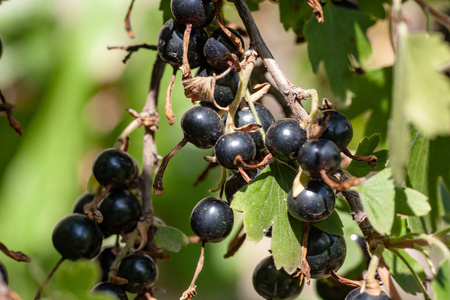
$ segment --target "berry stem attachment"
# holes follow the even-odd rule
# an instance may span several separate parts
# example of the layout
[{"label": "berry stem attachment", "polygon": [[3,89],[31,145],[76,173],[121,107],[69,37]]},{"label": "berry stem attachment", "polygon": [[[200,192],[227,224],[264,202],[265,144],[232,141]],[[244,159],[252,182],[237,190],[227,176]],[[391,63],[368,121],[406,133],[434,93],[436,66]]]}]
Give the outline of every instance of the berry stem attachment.
[{"label": "berry stem attachment", "polygon": [[63,262],[65,259],[63,256],[56,264],[50,272],[46,279],[45,280],[40,286],[34,298],[34,300],[38,300],[41,299],[41,294],[43,290],[54,274],[59,267]]},{"label": "berry stem attachment", "polygon": [[201,252],[200,255],[196,269],[192,280],[190,285],[187,290],[183,292],[182,297],[181,295],[180,300],[188,299],[189,300],[193,298],[193,297],[197,295],[195,283],[198,277],[202,270],[204,263],[204,254],[206,241],[202,240]]},{"label": "berry stem attachment", "polygon": [[192,29],[192,24],[186,24],[186,28],[184,32],[183,39],[183,48],[182,67],[181,65],[180,69],[182,72],[182,80],[191,79],[192,77],[191,69],[189,63],[188,58],[188,54],[189,42]]},{"label": "berry stem attachment", "polygon": [[165,114],[169,124],[173,125],[175,121],[175,116],[173,112],[171,100],[172,93],[177,71],[174,67],[173,72],[173,73],[166,92],[165,107]]},{"label": "berry stem attachment", "polygon": [[305,222],[303,228],[302,246],[301,247],[302,252],[300,275],[300,286],[302,283],[305,276],[306,278],[307,284],[310,285],[310,281],[311,277],[310,272],[310,267],[306,257],[307,255],[308,242],[309,228],[310,224],[307,222]]},{"label": "berry stem attachment", "polygon": [[315,122],[317,118],[322,118],[322,114],[319,109],[319,99],[317,91],[314,89],[307,89],[309,90],[304,90],[304,98],[311,97],[311,111],[307,120],[306,123],[302,122],[302,127],[305,128],[310,128]]},{"label": "berry stem attachment", "polygon": [[385,247],[383,243],[379,243],[376,248],[376,249],[373,254],[370,261],[367,273],[364,278],[365,282],[363,287],[361,291],[362,292],[366,291],[369,295],[375,296],[379,296],[381,292],[381,289],[378,282],[375,280],[375,276],[378,268],[379,262],[382,257],[382,254],[385,249]]},{"label": "berry stem attachment", "polygon": [[265,133],[258,115],[256,111],[255,106],[252,100],[251,99],[251,95],[248,89],[247,89],[245,94],[245,98],[250,109],[257,124],[261,126],[259,130],[260,133],[264,142],[265,139]]}]

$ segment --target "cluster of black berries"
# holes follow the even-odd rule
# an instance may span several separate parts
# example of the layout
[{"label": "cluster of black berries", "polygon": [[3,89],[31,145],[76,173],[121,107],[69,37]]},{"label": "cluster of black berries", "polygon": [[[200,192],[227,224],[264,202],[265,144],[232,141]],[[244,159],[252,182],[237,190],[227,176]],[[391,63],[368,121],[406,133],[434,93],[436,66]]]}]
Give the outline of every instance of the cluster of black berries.
[{"label": "cluster of black berries", "polygon": [[95,258],[99,262],[103,272],[102,281],[95,286],[92,290],[108,292],[119,299],[128,299],[126,292],[138,293],[151,287],[156,281],[158,277],[158,271],[155,261],[148,255],[141,253],[129,253],[120,261],[117,271],[117,276],[126,279],[127,283],[119,286],[108,281],[108,275],[119,250],[119,245],[105,248],[100,253],[103,239],[114,234],[125,234],[133,231],[142,215],[140,200],[130,191],[130,186],[138,173],[138,166],[134,159],[126,152],[116,149],[106,149],[98,155],[93,165],[93,175],[98,182],[109,191],[105,198],[99,203],[98,210],[104,219],[98,224],[86,215],[92,208],[96,196],[86,193],[79,197],[74,206],[73,213],[59,221],[55,227],[52,236],[53,244],[56,250],[61,254],[63,259],[77,260],[82,258],[91,259]]}]

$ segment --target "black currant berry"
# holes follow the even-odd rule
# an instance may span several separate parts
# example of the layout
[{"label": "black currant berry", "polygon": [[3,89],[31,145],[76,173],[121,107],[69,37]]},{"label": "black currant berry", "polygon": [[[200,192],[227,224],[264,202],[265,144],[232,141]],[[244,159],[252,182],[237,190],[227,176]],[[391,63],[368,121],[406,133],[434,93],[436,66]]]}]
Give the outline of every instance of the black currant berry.
[{"label": "black currant berry", "polygon": [[239,166],[234,163],[235,158],[240,155],[245,163],[249,163],[253,160],[256,151],[254,142],[248,133],[242,132],[234,132],[222,135],[217,141],[215,145],[215,155],[219,164],[226,168],[231,169],[235,169]]},{"label": "black currant berry", "polygon": [[335,205],[335,194],[331,188],[321,180],[311,180],[302,192],[298,196],[294,198],[292,188],[290,191],[287,198],[287,205],[289,213],[298,220],[305,222],[319,222],[325,220],[333,212]]},{"label": "black currant berry", "polygon": [[141,253],[135,253],[127,255],[123,258],[118,267],[118,277],[124,278],[128,280],[127,284],[123,285],[123,288],[127,291],[131,293],[136,293],[140,291],[145,288],[148,288],[155,284],[158,278],[158,269],[156,264],[153,259],[149,256]]},{"label": "black currant berry", "polygon": [[230,233],[233,227],[234,219],[233,211],[225,201],[212,197],[206,197],[198,202],[192,211],[190,219],[190,225],[195,234],[207,242],[217,243],[225,239]]},{"label": "black currant berry", "polygon": [[[159,55],[162,59],[170,64],[175,68],[179,68],[182,64],[183,50],[183,39],[185,28],[185,26],[176,22],[172,19],[169,19],[161,28],[158,38],[157,46]],[[203,53],[203,48],[208,37],[208,36],[205,30],[201,28],[193,28],[190,35],[188,50],[188,61],[191,68],[195,68],[205,61]]]},{"label": "black currant berry", "polygon": [[76,260],[82,258],[90,259],[94,257],[99,253],[102,243],[103,235],[96,222],[89,219],[86,215],[78,214],[72,214],[61,219],[56,225],[52,234],[52,240],[55,248],[65,259]]},{"label": "black currant berry", "polygon": [[115,248],[113,247],[106,247],[108,248],[104,248],[96,258],[96,259],[99,263],[102,271],[102,276],[101,281],[108,281],[109,274],[111,267],[114,262],[116,258],[116,255],[111,251]]},{"label": "black currant berry", "polygon": [[[266,132],[271,125],[275,122],[275,120],[271,112],[266,107],[259,103],[255,103],[254,105],[257,114],[262,126],[263,131]],[[252,123],[256,123],[255,119],[252,112],[249,107],[245,107],[238,110],[235,115],[234,121],[236,127],[241,127]],[[264,141],[259,130],[255,132],[250,132],[248,133],[255,142],[255,146],[257,150],[261,150],[265,148]]]},{"label": "black currant berry", "polygon": [[252,278],[253,286],[256,292],[261,296],[266,299],[274,300],[279,299],[286,299],[284,300],[294,299],[299,296],[303,288],[303,284],[300,286],[300,277],[294,277],[288,274],[282,269],[277,270],[272,256],[269,256],[260,262],[254,270]]},{"label": "black currant berry", "polygon": [[192,27],[204,27],[210,24],[213,20],[215,15],[216,3],[209,0],[171,0],[171,11],[175,19],[180,23],[185,25],[192,24]]},{"label": "black currant berry", "polygon": [[351,124],[349,120],[343,115],[336,111],[329,111],[325,112],[323,118],[319,122],[320,126],[326,122],[326,128],[323,132],[319,137],[321,139],[325,139],[333,141],[335,143],[339,150],[343,150],[349,144],[352,139],[353,135],[353,129]]},{"label": "black currant berry", "polygon": [[310,272],[312,278],[318,279],[330,276],[330,271],[332,270],[336,271],[341,267],[344,262],[346,254],[346,245],[344,237],[332,235],[322,231],[311,225],[308,237],[307,260],[311,269]]},{"label": "black currant berry", "polygon": [[103,216],[103,221],[98,225],[106,237],[112,234],[127,233],[133,230],[142,214],[140,202],[136,196],[128,190],[118,189],[112,189],[108,195],[100,204],[98,208]]},{"label": "black currant berry", "polygon": [[[230,205],[232,201],[235,193],[248,184],[239,172],[230,176],[227,180],[225,184],[224,190],[226,198]],[[245,170],[245,171],[250,178],[250,179],[254,179],[260,171],[258,169],[256,170]]]},{"label": "black currant berry", "polygon": [[298,122],[292,119],[282,119],[273,123],[268,129],[265,136],[265,144],[269,152],[275,157],[286,162],[294,160],[297,158],[300,147],[307,141],[307,132],[299,126]]},{"label": "black currant berry", "polygon": [[323,139],[321,140],[308,140],[300,149],[298,155],[298,161],[300,164],[303,171],[307,174],[313,178],[321,178],[320,172],[323,170],[330,175],[336,171],[339,167],[341,161],[340,152],[336,145],[332,141]]},{"label": "black currant berry", "polygon": [[219,137],[223,135],[224,131],[224,125],[220,117],[217,112],[210,108],[202,106],[197,106],[190,109],[184,113],[181,119],[181,125],[184,135],[187,140],[198,148],[205,149],[214,146]]},{"label": "black currant berry", "polygon": [[361,287],[360,287],[353,290],[346,296],[345,300],[357,300],[355,299],[362,300],[389,300],[391,299],[385,292],[381,291],[381,294],[378,296],[373,296],[369,294],[366,292],[361,293]]},{"label": "black currant berry", "polygon": [[348,286],[333,280],[326,279],[316,280],[316,290],[317,294],[322,298],[320,299],[331,300],[343,300],[346,296],[348,293],[353,287]]},{"label": "black currant berry", "polygon": [[85,214],[84,210],[84,206],[89,203],[93,203],[92,202],[94,199],[94,195],[87,193],[85,193],[81,195],[76,201],[73,208],[73,213]]},{"label": "black currant berry", "polygon": [[[241,57],[241,55],[236,47],[230,38],[224,33],[222,29],[219,28],[213,32],[206,42],[204,46],[203,51],[205,57],[208,64],[218,70],[223,71],[232,65],[232,62],[227,58],[226,53],[227,52],[237,55],[239,60]],[[228,28],[234,35],[240,39],[243,47],[244,47],[243,40],[239,33],[232,29]]]},{"label": "black currant berry", "polygon": [[127,296],[125,291],[119,286],[115,284],[108,282],[103,281],[94,286],[94,287],[91,292],[102,292],[102,293],[111,297],[118,300],[128,300],[128,296]]},{"label": "black currant berry", "polygon": [[116,149],[111,148],[103,151],[98,155],[93,164],[93,173],[97,181],[103,186],[112,185],[118,187],[125,187],[129,185],[138,173],[136,161],[126,152]]},{"label": "black currant berry", "polygon": [[[232,103],[236,95],[239,85],[239,77],[237,71],[231,70],[226,76],[215,81],[214,94],[214,99],[217,104],[222,107],[226,107]],[[208,65],[206,66],[200,67],[195,77],[206,77],[211,76],[214,74],[218,75],[222,72],[215,69]]]},{"label": "black currant berry", "polygon": [[[1,280],[8,285],[9,281],[8,274],[4,265],[0,262],[0,278],[1,276],[0,280]],[[1,36],[0,38],[1,40]]]}]

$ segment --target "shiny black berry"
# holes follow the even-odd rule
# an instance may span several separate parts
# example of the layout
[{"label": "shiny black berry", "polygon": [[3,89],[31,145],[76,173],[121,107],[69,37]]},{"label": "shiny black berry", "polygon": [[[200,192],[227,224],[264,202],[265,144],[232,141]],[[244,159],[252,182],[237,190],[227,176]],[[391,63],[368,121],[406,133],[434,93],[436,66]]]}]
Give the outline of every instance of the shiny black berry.
[{"label": "shiny black berry", "polygon": [[256,151],[254,142],[248,133],[242,132],[234,132],[222,135],[217,141],[215,145],[215,155],[219,164],[226,168],[231,169],[235,169],[239,166],[234,163],[236,157],[240,155],[245,163],[249,163],[253,160]]},{"label": "shiny black berry", "polygon": [[332,141],[328,140],[320,139],[322,140],[308,140],[300,149],[298,155],[298,161],[300,164],[303,171],[307,174],[313,178],[321,178],[320,172],[323,170],[330,175],[336,171],[339,167],[341,161],[340,152],[336,145]]},{"label": "shiny black berry", "polygon": [[323,118],[319,122],[320,125],[325,125],[326,122],[326,127],[322,134],[318,137],[321,139],[327,139],[333,141],[340,150],[345,149],[352,139],[353,135],[353,129],[351,124],[349,120],[343,115],[336,111],[329,111],[325,112]]},{"label": "shiny black berry", "polygon": [[197,106],[190,109],[184,113],[181,119],[181,125],[184,135],[187,140],[198,148],[205,149],[214,146],[219,137],[224,134],[224,125],[218,113],[209,107]]},{"label": "shiny black berry", "polygon": [[233,211],[225,201],[212,197],[206,197],[198,202],[192,211],[190,219],[190,225],[195,234],[207,242],[217,243],[225,239],[230,233],[232,229],[234,221]]},{"label": "shiny black berry", "polygon": [[300,147],[307,141],[307,134],[305,130],[301,128],[296,120],[290,119],[282,119],[273,123],[267,130],[265,138],[265,144],[269,152],[275,157],[286,162],[294,160],[297,158]]},{"label": "shiny black berry", "polygon": [[333,212],[335,205],[335,194],[331,188],[321,180],[311,180],[302,192],[298,196],[294,198],[292,188],[290,191],[287,198],[287,205],[289,213],[298,220],[305,222],[319,222],[324,220]]},{"label": "shiny black berry", "polygon": [[103,221],[98,225],[106,237],[112,234],[127,233],[133,230],[142,214],[140,202],[136,196],[128,190],[118,189],[112,189],[108,195],[100,204],[98,208],[103,216]]},{"label": "shiny black berry", "polygon": [[303,284],[300,286],[300,277],[294,277],[288,274],[282,269],[277,270],[272,256],[269,256],[260,262],[254,270],[252,278],[253,286],[256,292],[265,299],[277,300],[275,299],[294,299],[299,296],[303,288]]},{"label": "shiny black berry", "polygon": [[108,281],[108,277],[111,267],[114,262],[116,258],[116,255],[111,251],[115,248],[113,247],[109,247],[102,249],[100,253],[96,258],[96,259],[99,263],[102,271],[102,276],[101,281]]},{"label": "shiny black berry", "polygon": [[[225,185],[224,190],[226,198],[230,205],[234,197],[234,194],[248,184],[239,172],[237,172],[229,177],[226,182]],[[256,170],[245,170],[250,179],[254,179],[260,171],[258,169]]]},{"label": "shiny black berry", "polygon": [[[214,94],[214,99],[218,105],[222,107],[226,107],[232,103],[236,95],[239,85],[239,77],[237,71],[231,70],[226,76],[215,81]],[[204,77],[213,76],[213,74],[220,75],[221,71],[215,69],[208,65],[206,66],[200,67],[195,77]]]},{"label": "shiny black berry", "polygon": [[[183,39],[185,28],[185,26],[176,22],[172,19],[169,19],[162,27],[159,34],[157,44],[158,53],[162,59],[170,64],[175,68],[179,68],[182,64],[183,50]],[[197,68],[205,59],[203,53],[203,48],[208,37],[208,36],[205,30],[201,28],[193,28],[190,35],[188,50],[188,61],[191,68]]]},{"label": "shiny black berry", "polygon": [[[230,38],[224,33],[222,29],[219,28],[213,32],[206,42],[204,46],[203,52],[207,62],[216,69],[223,71],[233,64],[227,57],[225,52],[228,52],[237,55],[238,59],[241,59],[241,55],[236,47]],[[243,40],[239,33],[232,29],[228,28],[234,35],[240,39],[243,47],[244,45]]]},{"label": "shiny black berry", "polygon": [[[0,278],[1,276],[0,280],[1,280],[8,285],[9,281],[8,274],[4,265],[0,262]],[[1,36],[0,38],[1,40]]]},{"label": "shiny black berry", "polygon": [[90,193],[85,193],[81,195],[76,201],[73,208],[73,213],[85,214],[84,207],[86,204],[91,203],[92,203],[93,200],[95,195],[89,194]]},{"label": "shiny black berry", "polygon": [[358,299],[359,300],[389,300],[391,299],[385,292],[381,291],[381,294],[377,296],[374,296],[370,295],[366,292],[361,293],[361,287],[353,290],[349,293],[345,299],[346,300],[354,300]]},{"label": "shiny black berry", "polygon": [[125,187],[130,184],[137,174],[137,163],[128,153],[120,150],[111,148],[103,151],[98,155],[93,164],[93,172],[94,176],[99,183],[104,186],[111,185],[118,187]]},{"label": "shiny black berry", "polygon": [[185,25],[190,24],[194,27],[204,27],[210,24],[213,20],[215,15],[216,3],[209,0],[171,0],[171,11],[175,19],[180,23]]},{"label": "shiny black berry", "polygon": [[336,271],[341,267],[344,262],[346,254],[346,245],[344,237],[329,234],[320,230],[313,226],[310,226],[309,234],[308,237],[307,260],[311,269],[310,272],[312,278],[318,279],[330,276],[330,271],[332,270]]},{"label": "shiny black berry", "polygon": [[155,284],[158,278],[158,269],[156,264],[153,259],[149,256],[145,254],[139,253],[134,253],[128,255],[123,258],[118,267],[118,276],[127,279],[128,283],[122,286],[125,290],[132,293],[136,293],[140,291],[145,288],[148,288]]},{"label": "shiny black berry", "polygon": [[81,258],[85,258],[89,259],[94,257],[99,253],[102,243],[103,235],[96,222],[89,219],[86,215],[78,214],[72,214],[61,219],[56,225],[52,234],[52,240],[55,248],[65,259],[76,260]]},{"label": "shiny black berry", "polygon": [[[266,132],[271,125],[275,122],[275,120],[271,112],[264,106],[256,102],[254,105],[257,114],[262,126],[263,131]],[[234,120],[236,127],[241,127],[252,123],[256,123],[255,119],[252,112],[249,107],[245,107],[240,109],[236,112]],[[255,132],[250,132],[248,133],[255,142],[255,146],[257,150],[261,150],[265,148],[264,141],[259,130]]]},{"label": "shiny black berry", "polygon": [[108,282],[103,281],[94,286],[94,287],[91,292],[100,292],[113,298],[113,299],[122,300],[128,300],[128,296],[127,296],[125,291],[119,286],[115,284]]}]

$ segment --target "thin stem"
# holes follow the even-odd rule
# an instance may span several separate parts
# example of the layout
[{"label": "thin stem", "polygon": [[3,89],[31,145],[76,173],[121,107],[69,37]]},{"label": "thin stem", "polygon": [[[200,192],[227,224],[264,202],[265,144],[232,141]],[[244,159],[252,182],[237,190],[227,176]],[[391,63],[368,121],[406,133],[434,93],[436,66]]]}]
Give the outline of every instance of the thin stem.
[{"label": "thin stem", "polygon": [[121,149],[122,145],[126,142],[128,138],[131,133],[142,125],[142,121],[141,123],[140,119],[134,119],[121,133],[116,140],[115,144],[114,144],[113,148],[117,149]]},{"label": "thin stem", "polygon": [[110,268],[110,272],[108,277],[111,277],[111,273],[115,273],[117,271],[120,261],[125,257],[129,250],[134,244],[134,242],[139,233],[139,229],[136,227],[129,237],[129,238],[124,246],[119,252]]},{"label": "thin stem", "polygon": [[365,285],[364,285],[362,290],[360,291],[362,292],[366,291],[369,295],[375,296],[379,296],[381,292],[381,289],[378,282],[375,278],[380,260],[381,260],[383,251],[385,250],[384,244],[380,243],[379,243],[376,248],[371,258],[368,268],[368,270],[365,276]]},{"label": "thin stem", "polygon": [[433,277],[436,277],[437,273],[436,268],[435,268],[430,256],[424,249],[418,246],[417,245],[414,249],[422,253],[422,254],[425,258],[427,262],[430,269],[431,274],[432,272]]},{"label": "thin stem", "polygon": [[[256,111],[255,106],[252,100],[251,101],[251,96],[249,90],[247,89],[246,91],[245,98],[254,118],[256,122],[256,124],[262,125],[262,124]],[[263,127],[261,127],[259,130],[260,133],[262,137],[262,140],[265,141],[265,133]]]},{"label": "thin stem", "polygon": [[430,242],[428,243],[433,244],[439,247],[447,259],[448,258],[450,257],[450,252],[446,245],[438,239],[432,236],[431,236],[424,234],[420,234],[419,237],[420,238],[424,240]]},{"label": "thin stem", "polygon": [[383,259],[379,262],[379,266],[378,270],[380,277],[382,280],[389,293],[392,300],[401,300],[401,298],[397,290],[393,281],[388,267],[385,263]]},{"label": "thin stem", "polygon": [[412,274],[415,280],[421,289],[425,299],[427,300],[431,300],[431,299],[426,290],[422,282],[417,274],[413,268],[402,254],[396,249],[388,249],[391,251],[401,259],[410,271]]},{"label": "thin stem", "polygon": [[43,290],[56,271],[63,262],[65,259],[63,256],[56,264],[51,271],[46,279],[40,286],[34,298],[34,300],[42,299],[41,298],[41,294]]},{"label": "thin stem", "polygon": [[421,6],[422,9],[432,15],[436,20],[438,22],[449,30],[450,30],[450,16],[447,15],[439,11],[432,6],[430,4],[423,0],[415,0],[416,3]]},{"label": "thin stem", "polygon": [[125,23],[125,28],[129,37],[132,38],[134,38],[134,34],[132,30],[131,25],[130,19],[131,17],[131,13],[135,0],[132,0],[129,7],[124,21]]},{"label": "thin stem", "polygon": [[175,121],[175,116],[173,112],[171,100],[172,93],[176,75],[177,69],[173,68],[173,73],[166,92],[165,111],[166,118],[167,118],[170,125],[173,125]]},{"label": "thin stem", "polygon": [[187,290],[183,292],[182,297],[181,295],[180,300],[189,299],[193,297],[197,294],[196,290],[196,286],[195,283],[198,277],[202,270],[204,263],[204,254],[206,241],[202,240],[201,252],[200,255],[196,269],[192,280],[190,285]]},{"label": "thin stem", "polygon": [[209,191],[210,192],[214,193],[215,192],[221,191],[226,182],[227,178],[227,169],[223,167],[222,166],[221,179],[217,186]]}]

